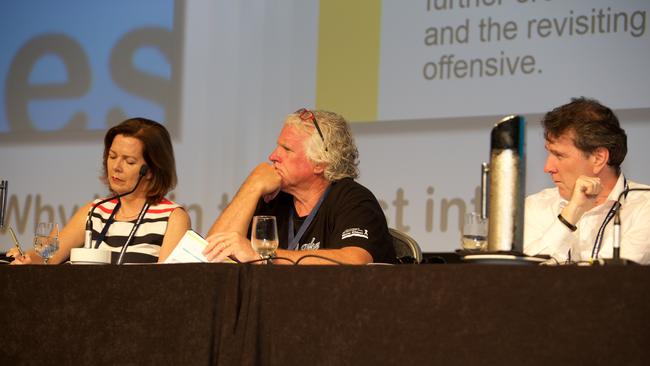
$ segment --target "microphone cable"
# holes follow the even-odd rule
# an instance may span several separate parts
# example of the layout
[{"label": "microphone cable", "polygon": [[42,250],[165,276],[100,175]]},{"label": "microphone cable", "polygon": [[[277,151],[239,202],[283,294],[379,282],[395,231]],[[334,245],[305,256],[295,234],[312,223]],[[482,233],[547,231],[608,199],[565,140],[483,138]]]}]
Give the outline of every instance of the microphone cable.
[{"label": "microphone cable", "polygon": [[320,255],[314,254],[308,254],[303,256],[301,256],[297,261],[296,260],[294,265],[298,265],[303,259],[310,258],[316,258],[325,260],[333,263],[339,265],[348,265],[348,263],[341,262],[337,260]]},{"label": "microphone cable", "polygon": [[268,264],[273,264],[273,260],[284,260],[289,262],[293,265],[297,264],[296,263],[296,262],[289,258],[285,257],[272,257],[270,258],[262,258],[256,259],[249,261],[244,262],[240,262],[240,264],[252,264],[260,262],[264,262],[268,261],[267,265]]},{"label": "microphone cable", "polygon": [[255,263],[269,261],[268,264],[273,264],[273,260],[283,260],[289,262],[293,265],[299,265],[301,261],[307,258],[316,258],[325,260],[333,263],[339,265],[348,265],[348,264],[325,256],[314,254],[309,254],[302,256],[297,260],[295,261],[289,258],[285,257],[272,257],[267,259],[265,258],[254,259],[254,260],[244,262],[240,262],[240,264],[253,264]]}]

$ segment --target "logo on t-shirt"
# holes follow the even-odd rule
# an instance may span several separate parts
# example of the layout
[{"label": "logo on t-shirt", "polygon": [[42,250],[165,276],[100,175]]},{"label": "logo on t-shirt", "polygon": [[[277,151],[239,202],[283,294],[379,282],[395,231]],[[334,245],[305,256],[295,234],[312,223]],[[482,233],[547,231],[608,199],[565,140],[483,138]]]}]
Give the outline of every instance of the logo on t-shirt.
[{"label": "logo on t-shirt", "polygon": [[302,244],[300,248],[300,250],[316,250],[320,248],[320,242],[315,242],[315,237],[313,237],[310,243]]},{"label": "logo on t-shirt", "polygon": [[368,230],[366,229],[354,228],[350,228],[345,230],[342,234],[342,239],[346,239],[352,237],[358,237],[366,239],[368,239]]}]

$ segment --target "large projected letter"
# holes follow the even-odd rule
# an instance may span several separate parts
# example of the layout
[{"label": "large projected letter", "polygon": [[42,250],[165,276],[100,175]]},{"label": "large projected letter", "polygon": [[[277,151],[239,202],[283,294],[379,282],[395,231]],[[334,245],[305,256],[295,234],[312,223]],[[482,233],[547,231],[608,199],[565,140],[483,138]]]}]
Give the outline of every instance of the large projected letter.
[{"label": "large projected letter", "polygon": [[[14,133],[23,133],[35,131],[34,124],[28,112],[28,103],[32,100],[40,99],[73,98],[82,96],[89,90],[91,82],[91,73],[88,59],[82,48],[74,39],[62,34],[50,34],[36,37],[25,44],[17,53],[10,66],[6,83],[5,102],[8,121]],[[53,54],[58,56],[66,67],[67,79],[65,83],[32,84],[29,80],[34,65],[41,57]],[[68,121],[65,127],[81,128],[87,121],[87,117],[84,112],[78,111]]]},{"label": "large projected letter", "polygon": [[[163,28],[143,28],[128,33],[118,41],[111,54],[110,61],[111,76],[118,86],[132,93],[154,102],[164,108],[171,106],[172,99],[171,80],[136,68],[133,62],[135,53],[140,49],[146,47],[153,47],[164,55],[174,70],[172,52],[172,33]],[[165,115],[169,115],[168,109]]]}]

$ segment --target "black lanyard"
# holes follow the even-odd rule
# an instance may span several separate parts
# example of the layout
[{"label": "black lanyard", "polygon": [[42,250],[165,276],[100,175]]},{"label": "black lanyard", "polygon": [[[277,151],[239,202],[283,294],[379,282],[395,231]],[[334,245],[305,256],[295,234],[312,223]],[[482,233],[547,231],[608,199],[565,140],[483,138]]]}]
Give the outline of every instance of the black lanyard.
[{"label": "black lanyard", "polygon": [[[97,249],[106,236],[108,230],[110,226],[114,223],[116,214],[119,210],[121,206],[121,202],[120,199],[113,210],[103,229],[96,241],[94,248]],[[140,225],[145,214],[149,206],[149,203],[145,203],[138,216],[137,220],[132,229],[130,233],[128,238],[131,238]]]},{"label": "black lanyard", "polygon": [[96,241],[93,249],[97,249],[100,244],[104,239],[107,233],[109,226],[114,222],[114,218],[115,214],[119,211],[119,209],[121,206],[121,202],[118,198],[118,202],[111,213],[108,219]]},{"label": "black lanyard", "polygon": [[[615,202],[610,209],[607,214],[598,232],[592,249],[591,260],[594,260],[598,258],[599,252],[602,244],[605,228],[609,223],[612,219],[616,213],[616,207],[618,202]],[[624,176],[624,190],[628,190],[629,188],[626,178]],[[627,192],[623,197],[627,198]]]},{"label": "black lanyard", "polygon": [[298,231],[294,237],[294,224],[293,220],[294,212],[294,206],[293,201],[291,204],[289,218],[288,238],[289,242],[288,247],[289,250],[298,250],[298,243],[302,236],[313,220],[321,205],[328,193],[331,187],[331,184],[325,191],[322,195],[317,203],[313,208],[305,220],[300,227]]},{"label": "black lanyard", "polygon": [[122,248],[117,262],[116,264],[121,265],[123,262],[124,256],[128,246],[129,246],[131,241],[140,225],[150,205],[146,201],[138,216],[138,218],[127,238],[127,239]]}]

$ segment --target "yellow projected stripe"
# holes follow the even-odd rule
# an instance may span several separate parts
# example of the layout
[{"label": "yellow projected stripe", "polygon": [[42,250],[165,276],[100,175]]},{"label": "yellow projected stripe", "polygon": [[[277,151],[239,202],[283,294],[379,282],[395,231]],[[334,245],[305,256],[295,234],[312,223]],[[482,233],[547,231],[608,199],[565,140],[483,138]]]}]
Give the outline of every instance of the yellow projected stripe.
[{"label": "yellow projected stripe", "polygon": [[340,113],[350,121],[375,121],[377,117],[377,109],[379,66],[381,0],[321,0],[320,5],[317,71],[316,107]]}]

